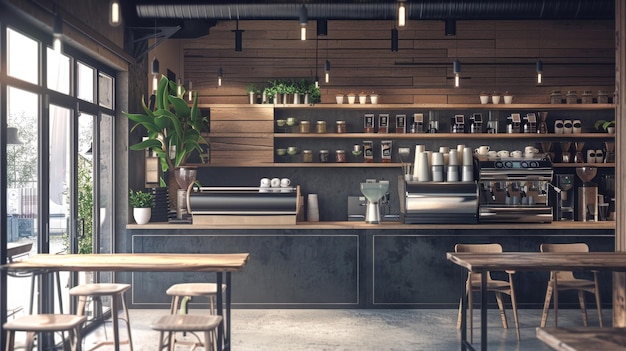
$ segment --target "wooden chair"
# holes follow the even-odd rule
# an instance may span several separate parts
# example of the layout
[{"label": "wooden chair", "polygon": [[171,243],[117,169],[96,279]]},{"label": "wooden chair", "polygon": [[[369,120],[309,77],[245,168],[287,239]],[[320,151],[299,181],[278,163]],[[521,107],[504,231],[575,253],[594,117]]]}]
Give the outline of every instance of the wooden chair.
[{"label": "wooden chair", "polygon": [[[509,277],[509,281],[497,280],[493,280],[489,271],[487,274],[487,290],[495,293],[504,329],[508,329],[508,324],[504,306],[502,299],[502,294],[506,294],[510,296],[513,310],[515,326],[516,326],[517,339],[520,340],[520,335],[516,299],[514,290],[513,277],[514,271],[506,271]],[[466,284],[466,293],[468,297],[470,332],[470,342],[473,342],[473,303],[472,292],[480,292],[481,284],[481,275],[469,272]],[[500,244],[457,244],[455,247],[455,252],[471,252],[494,253],[502,253],[502,248]],[[457,323],[457,329],[460,329],[461,323],[461,311],[462,305],[460,302]]]},{"label": "wooden chair", "polygon": [[68,342],[63,342],[64,350],[80,351],[82,339],[81,334],[81,327],[86,318],[85,316],[70,315],[62,314],[32,314],[19,317],[5,323],[3,327],[7,334],[6,351],[11,351],[15,350],[15,332],[26,332],[27,336],[25,350],[30,351],[33,349],[35,336],[38,333],[49,332],[58,332],[62,333],[62,338],[65,339],[64,332],[68,332],[69,336]]},{"label": "wooden chair", "polygon": [[[541,323],[541,327],[545,327],[548,315],[550,303],[554,291],[554,304],[555,326],[558,326],[558,292],[566,290],[577,290],[583,319],[584,327],[588,326],[586,309],[583,292],[588,292],[595,295],[596,302],[600,327],[603,327],[600,294],[598,283],[597,272],[593,270],[594,279],[592,280],[575,278],[571,271],[552,271],[550,274],[550,279],[547,287]],[[589,252],[588,244],[583,243],[561,244],[549,244],[545,243],[540,246],[541,252]]]},{"label": "wooden chair", "polygon": [[[115,350],[118,351],[121,344],[128,344],[131,351],[133,348],[128,310],[124,298],[124,293],[132,286],[128,284],[106,283],[96,283],[92,284],[84,284],[71,288],[69,292],[70,296],[78,297],[77,310],[77,315],[84,315],[87,302],[90,298],[97,308],[95,312],[98,318],[102,318],[103,314],[101,297],[110,297],[112,302],[111,311],[111,317],[113,325],[113,340],[104,340],[98,343],[94,348],[105,345],[113,345]],[[127,336],[127,340],[120,342],[119,329],[119,321],[121,320],[126,324]],[[123,315],[119,316],[119,309],[121,306]]]}]

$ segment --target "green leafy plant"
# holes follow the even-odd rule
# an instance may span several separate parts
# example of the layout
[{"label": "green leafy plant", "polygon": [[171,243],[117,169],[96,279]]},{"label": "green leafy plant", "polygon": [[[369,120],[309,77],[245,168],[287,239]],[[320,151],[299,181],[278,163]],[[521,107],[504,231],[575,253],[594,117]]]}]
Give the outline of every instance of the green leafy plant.
[{"label": "green leafy plant", "polygon": [[255,94],[260,93],[260,89],[254,84],[248,84],[246,88],[246,91],[249,95],[249,93],[253,93]]},{"label": "green leafy plant", "polygon": [[153,208],[155,204],[153,195],[151,193],[142,191],[133,191],[131,188],[129,191],[129,202],[131,207],[136,208]]},{"label": "green leafy plant", "polygon": [[[194,93],[192,107],[188,106],[186,101],[181,97],[177,96],[177,84],[163,76],[159,82],[157,91],[154,111],[149,109],[144,99],[142,99],[142,104],[145,114],[138,114],[124,113],[124,115],[135,123],[131,130],[135,129],[139,126],[144,126],[148,133],[148,138],[141,142],[130,146],[130,150],[152,150],[160,159],[162,171],[172,171],[178,167],[184,166],[187,159],[192,152],[202,153],[201,144],[207,144],[200,132],[208,128],[208,119],[201,117],[200,111],[197,105],[197,93]],[[175,156],[170,159],[170,152]]]},{"label": "green leafy plant", "polygon": [[615,127],[615,120],[605,121],[607,120],[598,120],[594,125],[595,129],[598,130],[601,128],[607,131],[609,127]]},{"label": "green leafy plant", "polygon": [[321,102],[321,95],[320,88],[315,86],[315,82],[311,82],[308,87],[309,101],[312,105],[313,104]]}]

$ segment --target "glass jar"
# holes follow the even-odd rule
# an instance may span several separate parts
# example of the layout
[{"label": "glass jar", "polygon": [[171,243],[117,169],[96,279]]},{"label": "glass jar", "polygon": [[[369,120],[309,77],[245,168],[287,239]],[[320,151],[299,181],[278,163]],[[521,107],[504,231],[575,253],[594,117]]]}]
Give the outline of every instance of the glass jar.
[{"label": "glass jar", "polygon": [[553,91],[550,96],[550,100],[551,104],[561,104],[562,100],[562,98],[561,91]]},{"label": "glass jar", "polygon": [[329,155],[329,151],[327,150],[320,150],[319,153],[319,161],[322,163],[326,163],[330,160],[328,160]]},{"label": "glass jar", "polygon": [[302,154],[303,156],[303,162],[305,163],[309,163],[313,162],[313,159],[312,150],[303,150]]},{"label": "glass jar", "polygon": [[576,104],[577,102],[577,95],[576,91],[568,91],[568,93],[566,95],[566,103],[569,104]]},{"label": "glass jar", "polygon": [[581,103],[586,104],[592,104],[593,102],[593,96],[591,91],[584,91],[581,97]]},{"label": "glass jar", "polygon": [[608,94],[606,91],[600,90],[598,91],[597,102],[600,104],[607,104],[608,102]]},{"label": "glass jar", "polygon": [[339,121],[336,121],[336,133],[340,134],[348,132],[347,131],[346,121],[341,120],[337,120]]},{"label": "glass jar", "polygon": [[346,162],[346,155],[345,150],[339,149],[335,151],[335,162],[339,163],[343,163]]},{"label": "glass jar", "polygon": [[326,121],[320,121],[322,120],[318,121],[317,120],[316,127],[316,132],[322,134],[327,132],[327,126]]},{"label": "glass jar", "polygon": [[299,129],[300,133],[310,133],[310,121],[306,120],[302,120],[304,121],[300,121]]}]

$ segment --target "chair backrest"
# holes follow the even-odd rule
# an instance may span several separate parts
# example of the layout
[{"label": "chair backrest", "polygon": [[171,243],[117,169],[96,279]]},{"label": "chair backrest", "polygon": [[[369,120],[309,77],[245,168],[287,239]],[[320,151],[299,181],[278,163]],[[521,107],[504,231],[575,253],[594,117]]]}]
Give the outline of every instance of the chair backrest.
[{"label": "chair backrest", "polygon": [[[503,252],[501,245],[496,243],[489,244],[455,244],[455,252],[465,252],[488,253],[499,253]],[[474,284],[480,283],[480,274],[469,274],[470,279],[471,279]],[[489,272],[487,275],[488,280],[491,280],[491,275]]]},{"label": "chair backrest", "polygon": [[[543,252],[589,252],[589,246],[585,243],[580,243],[558,244],[552,244],[544,243],[540,245],[540,251]],[[559,271],[557,274],[557,280],[571,280],[576,279],[571,271]]]}]

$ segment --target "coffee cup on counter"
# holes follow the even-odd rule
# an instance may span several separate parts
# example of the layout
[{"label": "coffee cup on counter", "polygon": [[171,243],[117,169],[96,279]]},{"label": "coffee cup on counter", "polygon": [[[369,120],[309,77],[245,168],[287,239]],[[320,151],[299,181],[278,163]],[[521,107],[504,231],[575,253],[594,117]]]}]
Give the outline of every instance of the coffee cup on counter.
[{"label": "coffee cup on counter", "polygon": [[480,146],[474,150],[475,153],[479,155],[487,155],[490,150],[490,148],[491,147],[483,145],[485,146]]},{"label": "coffee cup on counter", "polygon": [[288,178],[282,178],[280,181],[280,186],[283,187],[289,187],[291,183],[290,179]]},{"label": "coffee cup on counter", "polygon": [[497,156],[503,158],[507,158],[511,155],[510,154],[508,150],[500,150],[497,152]]},{"label": "coffee cup on counter", "polygon": [[522,151],[518,150],[517,150],[510,152],[510,156],[514,158],[521,158],[523,155]]},{"label": "coffee cup on counter", "polygon": [[270,185],[272,188],[276,188],[280,187],[281,181],[279,178],[272,178],[270,181]]},{"label": "coffee cup on counter", "polygon": [[498,152],[494,150],[489,150],[491,151],[488,151],[487,155],[488,157],[493,158],[498,157]]}]

